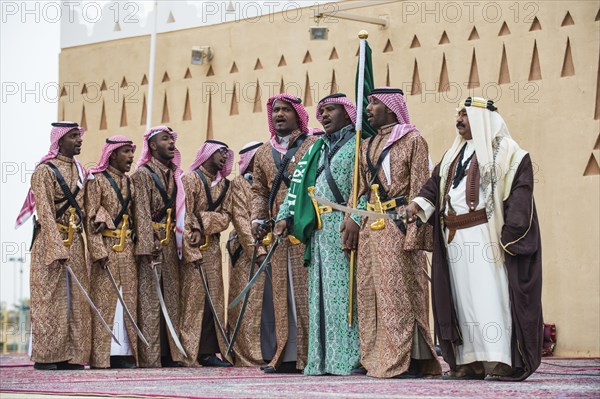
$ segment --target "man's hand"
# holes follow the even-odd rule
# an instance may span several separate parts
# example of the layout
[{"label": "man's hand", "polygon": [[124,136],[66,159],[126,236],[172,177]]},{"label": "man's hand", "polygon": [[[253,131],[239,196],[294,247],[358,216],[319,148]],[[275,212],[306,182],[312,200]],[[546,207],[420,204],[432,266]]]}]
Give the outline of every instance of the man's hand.
[{"label": "man's hand", "polygon": [[140,265],[149,265],[149,267],[152,263],[154,258],[152,255],[138,255],[136,256],[137,260],[137,264]]},{"label": "man's hand", "polygon": [[160,255],[162,251],[162,244],[161,244],[159,239],[155,237],[154,238],[154,247],[152,251],[152,256],[154,256],[155,257]]},{"label": "man's hand", "polygon": [[190,244],[192,247],[196,247],[200,245],[201,243],[202,237],[202,233],[198,230],[193,230],[190,235]]},{"label": "man's hand", "polygon": [[252,225],[252,233],[253,237],[259,241],[261,241],[269,232],[268,227],[267,229],[266,224],[262,224],[255,221]]},{"label": "man's hand", "polygon": [[284,219],[278,222],[277,222],[274,228],[274,234],[281,237],[286,238],[288,235],[287,222],[288,221]]},{"label": "man's hand", "polygon": [[266,257],[266,255],[264,254],[257,256],[256,261],[256,265],[260,267],[264,261]]},{"label": "man's hand", "polygon": [[94,228],[92,232],[94,234],[98,234],[100,233],[107,228],[106,224],[103,222],[99,223],[96,223]]},{"label": "man's hand", "polygon": [[342,236],[342,250],[347,251],[357,250],[358,244],[359,234],[360,228],[356,222],[349,217],[342,225],[340,229]]},{"label": "man's hand", "polygon": [[104,257],[93,262],[93,267],[103,268],[106,269],[108,265],[108,257]]},{"label": "man's hand", "polygon": [[421,211],[422,209],[417,203],[413,201],[405,208],[405,216],[407,223],[412,223],[416,221],[417,217],[417,213]]}]

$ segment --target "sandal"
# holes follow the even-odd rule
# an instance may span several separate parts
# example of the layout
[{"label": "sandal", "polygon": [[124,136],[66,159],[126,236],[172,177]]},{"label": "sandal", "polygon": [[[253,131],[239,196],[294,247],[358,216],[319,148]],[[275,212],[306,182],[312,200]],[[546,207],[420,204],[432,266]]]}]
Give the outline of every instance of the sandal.
[{"label": "sandal", "polygon": [[[482,380],[486,377],[485,370],[480,363],[476,362],[470,364],[458,366],[455,370],[449,370],[443,374],[442,379],[447,380]],[[476,366],[481,366],[479,367],[473,367]],[[476,368],[480,370],[479,372]]]}]

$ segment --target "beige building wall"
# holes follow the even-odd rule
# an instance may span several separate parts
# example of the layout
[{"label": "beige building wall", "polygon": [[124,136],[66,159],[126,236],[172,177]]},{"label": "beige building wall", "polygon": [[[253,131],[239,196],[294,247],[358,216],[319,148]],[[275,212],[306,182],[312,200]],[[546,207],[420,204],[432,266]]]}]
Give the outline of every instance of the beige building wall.
[{"label": "beige building wall", "polygon": [[[599,266],[600,142],[599,1],[505,2],[415,2],[399,1],[345,11],[364,16],[389,18],[388,29],[333,17],[320,22],[329,29],[329,40],[309,41],[308,28],[316,25],[312,10],[263,17],[257,22],[244,21],[158,34],[152,124],[167,124],[177,131],[185,169],[193,161],[197,147],[209,136],[225,141],[237,152],[247,141],[269,139],[265,103],[269,96],[283,89],[302,98],[309,111],[312,127],[317,127],[314,105],[334,88],[354,97],[354,78],[357,64],[358,30],[369,29],[377,87],[385,84],[404,88],[412,119],[428,140],[433,161],[438,162],[455,135],[454,118],[457,102],[471,94],[495,99],[513,137],[529,152],[536,167],[535,193],[543,239],[544,269],[543,305],[545,322],[557,323],[558,346],[555,353],[562,356],[600,356],[600,270]],[[58,108],[58,117],[79,122],[88,127],[82,159],[95,164],[106,136],[124,133],[140,145],[145,128],[144,103],[148,90],[149,36],[145,36],[63,49],[60,58],[60,82],[64,87]],[[190,65],[191,46],[211,46],[215,57],[209,65]]]}]

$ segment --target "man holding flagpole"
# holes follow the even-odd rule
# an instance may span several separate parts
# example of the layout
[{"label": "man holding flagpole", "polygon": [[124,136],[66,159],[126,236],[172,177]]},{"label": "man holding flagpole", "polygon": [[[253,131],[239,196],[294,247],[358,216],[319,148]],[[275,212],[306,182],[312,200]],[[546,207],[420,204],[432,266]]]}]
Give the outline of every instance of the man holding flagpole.
[{"label": "man holding flagpole", "polygon": [[358,331],[355,311],[353,323],[349,325],[346,318],[347,306],[345,299],[348,293],[350,280],[349,261],[344,254],[340,235],[344,214],[327,206],[320,206],[309,197],[310,193],[345,206],[350,197],[352,184],[351,176],[354,168],[356,107],[344,94],[333,94],[321,100],[317,106],[317,118],[327,133],[315,143],[299,163],[294,173],[286,201],[282,204],[275,229],[275,235],[291,233],[306,245],[305,262],[309,268],[309,325],[308,360],[304,375],[320,375],[325,374],[348,375],[360,362]]},{"label": "man holding flagpole", "polygon": [[[417,229],[414,224],[407,228],[400,220],[396,223],[389,220],[368,217],[362,219],[356,215],[345,217],[343,239],[351,248],[356,245],[351,236],[360,228],[360,237],[358,246],[357,295],[361,353],[361,363],[369,376],[384,378],[416,378],[425,375],[439,375],[441,370],[429,332],[428,319],[428,287],[425,273],[426,259],[423,250],[431,250],[431,230],[426,228]],[[378,213],[389,212],[400,213],[408,203],[408,199],[414,197],[429,177],[428,145],[415,126],[411,124],[402,91],[398,89],[383,88],[371,91],[367,108],[369,124],[378,129],[377,135],[367,140],[361,149],[360,157],[358,190],[359,200],[357,208]]]}]

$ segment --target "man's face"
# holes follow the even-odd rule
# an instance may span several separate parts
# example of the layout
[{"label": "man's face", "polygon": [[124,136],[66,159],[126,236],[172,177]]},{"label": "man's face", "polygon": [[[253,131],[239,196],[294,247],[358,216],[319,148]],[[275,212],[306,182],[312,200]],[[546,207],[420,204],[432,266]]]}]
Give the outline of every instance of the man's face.
[{"label": "man's face", "polygon": [[278,136],[287,136],[299,128],[298,117],[294,109],[290,103],[278,100],[273,103],[272,121]]},{"label": "man's face", "polygon": [[206,169],[210,171],[215,173],[222,170],[225,166],[228,159],[228,149],[224,147],[221,147],[211,155],[207,161],[203,165]]},{"label": "man's face", "polygon": [[330,103],[329,104],[325,104],[318,110],[322,118],[322,124],[324,129],[327,134],[332,134],[340,130],[346,126],[352,123],[343,105]]},{"label": "man's face", "polygon": [[456,120],[456,126],[459,134],[466,140],[472,139],[471,130],[468,115],[464,108],[458,112]]},{"label": "man's face", "polygon": [[126,173],[130,171],[133,162],[134,156],[134,150],[132,145],[125,145],[118,148],[112,152],[109,159],[109,163],[112,167],[116,169],[122,173]]},{"label": "man's face", "polygon": [[370,97],[369,103],[367,107],[367,111],[368,121],[371,126],[376,129],[384,126],[390,123],[389,120],[389,115],[391,112],[384,103],[375,97]]},{"label": "man's face", "polygon": [[165,132],[161,132],[152,138],[149,143],[151,151],[153,156],[161,161],[169,161],[173,159],[175,155],[175,141],[169,133]]},{"label": "man's face", "polygon": [[78,129],[72,129],[67,133],[58,141],[59,149],[60,154],[67,157],[72,157],[80,154],[83,140],[80,133]]}]

